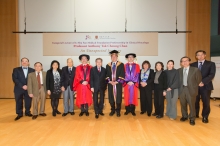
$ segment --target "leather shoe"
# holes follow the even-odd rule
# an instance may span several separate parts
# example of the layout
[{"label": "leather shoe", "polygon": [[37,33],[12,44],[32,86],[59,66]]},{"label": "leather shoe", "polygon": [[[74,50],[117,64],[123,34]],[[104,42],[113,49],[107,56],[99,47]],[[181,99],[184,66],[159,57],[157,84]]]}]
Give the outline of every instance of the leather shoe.
[{"label": "leather shoe", "polygon": [[102,112],[100,113],[99,114],[99,115],[104,116],[104,113]]},{"label": "leather shoe", "polygon": [[25,116],[32,117],[33,116],[30,112],[29,114],[25,114]]},{"label": "leather shoe", "polygon": [[62,115],[63,117],[67,115],[69,113],[63,113]]},{"label": "leather shoe", "polygon": [[75,112],[70,112],[71,115],[75,115]]},{"label": "leather shoe", "polygon": [[124,115],[128,115],[129,112],[126,111],[124,114]]},{"label": "leather shoe", "polygon": [[46,116],[46,114],[44,113],[42,113],[38,115],[42,116]]},{"label": "leather shoe", "polygon": [[199,115],[196,115],[196,118],[199,118]]},{"label": "leather shoe", "polygon": [[135,112],[131,112],[133,116],[136,116],[136,113]]},{"label": "leather shoe", "polygon": [[97,120],[99,118],[99,114],[96,114],[95,117]]},{"label": "leather shoe", "polygon": [[112,111],[111,111],[109,115],[110,116],[112,116],[116,113]]},{"label": "leather shoe", "polygon": [[195,121],[194,120],[190,120],[190,125],[194,126],[195,125]]},{"label": "leather shoe", "polygon": [[146,112],[141,111],[140,114],[144,114]]},{"label": "leather shoe", "polygon": [[56,114],[61,114],[61,111],[60,113],[57,109]]},{"label": "leather shoe", "polygon": [[20,118],[24,116],[17,116],[14,120],[16,121],[20,119]]},{"label": "leather shoe", "polygon": [[203,116],[202,122],[204,123],[208,123],[208,118],[204,118]]},{"label": "leather shoe", "polygon": [[119,111],[117,114],[117,117],[120,117],[121,115]]},{"label": "leather shoe", "polygon": [[157,114],[155,113],[153,113],[152,116],[157,116]]},{"label": "leather shoe", "polygon": [[80,112],[79,116],[81,116],[79,117],[83,116],[84,112]]},{"label": "leather shoe", "polygon": [[39,116],[37,115],[33,115],[32,118],[34,120]]},{"label": "leather shoe", "polygon": [[56,116],[56,112],[54,112],[51,114],[55,117]]},{"label": "leather shoe", "polygon": [[157,115],[156,118],[161,119],[159,118],[163,118],[163,116]]},{"label": "leather shoe", "polygon": [[149,118],[151,115],[151,114],[147,114]]},{"label": "leather shoe", "polygon": [[89,112],[84,113],[87,115],[85,116],[89,116]]},{"label": "leather shoe", "polygon": [[183,117],[179,120],[183,122],[189,119],[187,118]]}]

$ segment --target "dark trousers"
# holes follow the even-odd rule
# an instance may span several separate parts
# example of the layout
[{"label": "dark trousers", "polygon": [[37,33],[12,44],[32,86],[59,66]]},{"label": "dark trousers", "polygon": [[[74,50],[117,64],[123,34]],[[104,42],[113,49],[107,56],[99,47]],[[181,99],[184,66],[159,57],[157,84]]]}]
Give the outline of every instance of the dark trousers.
[{"label": "dark trousers", "polygon": [[[195,108],[195,102],[196,98],[190,95],[188,88],[189,87],[183,87],[183,90],[181,94],[180,92],[180,101],[181,107],[182,117],[187,118],[188,118],[189,116],[190,120],[195,120],[196,115]],[[188,104],[190,109],[190,113],[188,117],[187,103]]]},{"label": "dark trousers", "polygon": [[163,116],[164,114],[164,101],[163,90],[159,88],[159,85],[158,84],[154,84],[154,103],[155,111],[156,115]]},{"label": "dark trousers", "polygon": [[147,114],[151,114],[152,112],[152,90],[147,90],[146,87],[140,87],[140,100],[141,112],[147,112]]},{"label": "dark trousers", "polygon": [[81,104],[81,112],[85,112],[84,113],[88,112],[88,104]]},{"label": "dark trousers", "polygon": [[53,113],[58,111],[59,99],[60,98],[51,98],[51,105],[53,112]]},{"label": "dark trousers", "polygon": [[129,112],[134,113],[135,111],[135,105],[131,104],[127,106],[125,106],[126,112]]},{"label": "dark trousers", "polygon": [[209,90],[205,89],[204,85],[203,87],[199,87],[198,94],[196,97],[196,101],[195,105],[196,111],[196,115],[200,116],[199,115],[200,107],[200,96],[201,98],[203,103],[202,116],[202,117],[207,118],[208,118],[208,117],[210,113],[210,100],[211,90]]},{"label": "dark trousers", "polygon": [[[98,114],[103,112],[104,97],[105,96],[104,92],[106,91],[100,90],[97,91],[93,93],[93,98],[94,106],[95,114]],[[100,99],[98,102],[98,93],[100,93]]]},{"label": "dark trousers", "polygon": [[117,113],[120,113],[121,109],[121,103],[116,103],[116,109],[115,106],[115,101],[114,103],[110,103],[111,107],[111,112],[114,112],[115,114],[115,110]]},{"label": "dark trousers", "polygon": [[15,94],[16,108],[16,114],[19,116],[23,116],[23,101],[24,99],[25,107],[25,114],[29,114],[31,113],[30,110],[31,106],[32,98],[29,97],[28,92],[24,90],[23,92],[19,92],[19,93],[17,92],[13,94]]}]

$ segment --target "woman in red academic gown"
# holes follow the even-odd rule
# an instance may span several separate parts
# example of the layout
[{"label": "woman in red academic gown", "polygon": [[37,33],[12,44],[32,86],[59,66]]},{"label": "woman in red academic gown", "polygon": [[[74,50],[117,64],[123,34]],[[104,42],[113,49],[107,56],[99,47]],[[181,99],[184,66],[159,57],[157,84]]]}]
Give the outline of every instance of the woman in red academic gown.
[{"label": "woman in red academic gown", "polygon": [[88,56],[90,55],[83,54],[79,56],[79,60],[81,60],[82,64],[76,67],[76,71],[75,78],[73,84],[73,90],[77,92],[76,103],[76,104],[80,109],[81,107],[81,113],[78,115],[82,117],[85,112],[86,116],[89,116],[88,108],[92,103],[92,94],[90,86],[90,71],[92,67],[88,63],[90,57]]}]

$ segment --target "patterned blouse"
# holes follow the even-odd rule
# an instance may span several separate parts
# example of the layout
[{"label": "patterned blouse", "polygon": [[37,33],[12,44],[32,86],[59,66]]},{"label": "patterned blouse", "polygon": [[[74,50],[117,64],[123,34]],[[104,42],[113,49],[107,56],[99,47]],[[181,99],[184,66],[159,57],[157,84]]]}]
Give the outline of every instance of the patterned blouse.
[{"label": "patterned blouse", "polygon": [[60,94],[61,92],[60,78],[60,75],[58,71],[53,71],[54,81],[54,89],[53,93],[56,94]]}]

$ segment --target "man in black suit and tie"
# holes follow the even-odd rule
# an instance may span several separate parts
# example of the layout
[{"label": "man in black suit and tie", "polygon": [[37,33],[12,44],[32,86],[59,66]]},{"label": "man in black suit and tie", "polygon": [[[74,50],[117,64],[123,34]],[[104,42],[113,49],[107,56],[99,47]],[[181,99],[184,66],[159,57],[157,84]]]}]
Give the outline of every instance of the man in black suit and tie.
[{"label": "man in black suit and tie", "polygon": [[68,58],[67,61],[67,66],[66,66],[62,68],[61,81],[61,89],[63,92],[63,98],[64,110],[64,114],[63,112],[62,116],[66,116],[69,112],[72,115],[76,114],[74,112],[74,100],[73,83],[75,75],[75,67],[73,65],[73,60],[70,58]]},{"label": "man in black suit and tie", "polygon": [[[90,76],[90,82],[91,90],[93,93],[93,98],[95,114],[95,118],[99,119],[99,115],[104,115],[103,110],[104,99],[105,93],[106,88],[107,84],[105,79],[106,75],[106,69],[102,67],[102,60],[101,58],[97,58],[96,61],[96,66],[91,69]],[[100,99],[98,103],[98,100],[98,93],[100,93]]]},{"label": "man in black suit and tie", "polygon": [[203,117],[202,120],[203,123],[208,123],[208,117],[210,113],[210,100],[211,90],[215,89],[213,87],[212,80],[214,77],[216,72],[216,68],[215,63],[207,60],[205,60],[206,56],[206,52],[203,50],[198,50],[195,55],[198,61],[191,64],[191,66],[198,68],[201,72],[202,76],[202,81],[199,85],[198,94],[196,97],[196,101],[195,105],[196,111],[196,117],[199,118],[200,102],[200,96],[201,98],[203,103],[202,116]]},{"label": "man in black suit and tie", "polygon": [[24,58],[21,59],[21,67],[18,67],[13,69],[12,78],[15,85],[14,88],[14,92],[16,104],[16,112],[17,116],[15,119],[15,121],[19,120],[22,116],[23,118],[23,100],[24,98],[25,106],[25,116],[33,117],[30,111],[31,106],[32,98],[29,97],[27,90],[27,82],[28,74],[36,71],[32,68],[28,67],[29,65],[29,59],[24,57]]}]

